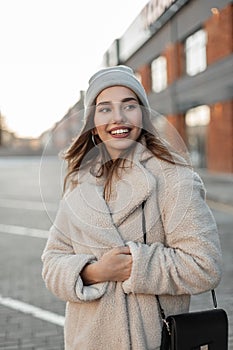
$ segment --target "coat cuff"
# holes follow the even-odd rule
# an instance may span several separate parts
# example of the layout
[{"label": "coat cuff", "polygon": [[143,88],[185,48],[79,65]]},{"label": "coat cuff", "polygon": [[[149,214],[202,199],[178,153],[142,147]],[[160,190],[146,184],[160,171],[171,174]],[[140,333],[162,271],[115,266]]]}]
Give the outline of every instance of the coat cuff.
[{"label": "coat cuff", "polygon": [[[76,294],[77,298],[81,301],[90,301],[95,300],[100,298],[105,294],[108,284],[108,282],[98,283],[86,286],[83,283],[82,279],[79,274],[78,276],[75,287]],[[87,262],[89,263],[93,263],[96,261],[94,260],[90,261]]]},{"label": "coat cuff", "polygon": [[124,291],[126,294],[133,293],[144,293],[145,291],[145,285],[146,285],[144,280],[145,276],[145,268],[144,263],[145,265],[146,259],[141,259],[141,256],[144,256],[143,252],[138,253],[140,252],[139,251],[143,250],[143,245],[140,244],[139,248],[136,242],[128,242],[126,243],[129,247],[132,255],[133,261],[131,274],[129,278],[123,282],[122,286]]}]

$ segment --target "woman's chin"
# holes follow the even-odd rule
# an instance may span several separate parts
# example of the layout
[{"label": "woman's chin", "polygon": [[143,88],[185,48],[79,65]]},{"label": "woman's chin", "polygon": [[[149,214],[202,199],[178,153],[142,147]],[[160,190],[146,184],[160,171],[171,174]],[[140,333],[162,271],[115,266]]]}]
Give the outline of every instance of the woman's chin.
[{"label": "woman's chin", "polygon": [[125,151],[131,147],[135,142],[134,140],[130,139],[119,139],[115,140],[111,140],[107,142],[105,142],[105,145],[109,153],[112,158],[118,158],[123,151]]}]

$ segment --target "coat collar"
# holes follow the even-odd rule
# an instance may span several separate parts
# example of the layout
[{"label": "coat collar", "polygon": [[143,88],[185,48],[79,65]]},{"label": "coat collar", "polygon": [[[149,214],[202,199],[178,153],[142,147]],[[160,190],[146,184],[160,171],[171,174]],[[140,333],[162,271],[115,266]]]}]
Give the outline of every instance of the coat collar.
[{"label": "coat collar", "polygon": [[[135,150],[133,158],[126,161],[126,169],[123,170],[120,178],[113,181],[110,201],[106,202],[103,197],[103,185],[100,180],[88,172],[82,175],[82,181],[74,190],[67,194],[64,198],[65,205],[72,219],[73,225],[77,226],[82,235],[79,244],[96,247],[97,243],[99,248],[107,248],[125,244],[120,233],[120,225],[150,196],[156,185],[156,179],[145,166],[145,162],[153,156],[149,153],[145,151],[144,146],[138,145]],[[76,241],[78,239],[75,235]]]},{"label": "coat collar", "polygon": [[129,168],[123,171],[121,178],[113,183],[112,193],[110,203],[109,201],[109,206],[112,216],[114,222],[117,227],[121,225],[125,219],[139,207],[151,194],[156,185],[156,180],[154,176],[143,166],[141,162],[133,162]]},{"label": "coat collar", "polygon": [[[156,185],[156,179],[148,170],[144,164],[150,159],[154,157],[148,150],[144,144],[137,143],[131,159],[125,160],[124,169],[120,174],[120,177],[112,181],[111,197],[107,205],[113,221],[116,226],[119,227],[129,215],[147,199],[151,194]],[[94,177],[93,181],[100,185],[102,184],[100,179]]]},{"label": "coat collar", "polygon": [[[124,245],[124,243],[113,221],[107,204],[103,197],[103,187],[95,185],[91,183],[84,182],[78,185],[75,189],[66,195],[63,199],[63,204],[72,224],[70,231],[70,235],[72,240],[81,245],[87,246],[90,248],[97,248],[104,249]],[[71,229],[75,226],[78,231]]]}]

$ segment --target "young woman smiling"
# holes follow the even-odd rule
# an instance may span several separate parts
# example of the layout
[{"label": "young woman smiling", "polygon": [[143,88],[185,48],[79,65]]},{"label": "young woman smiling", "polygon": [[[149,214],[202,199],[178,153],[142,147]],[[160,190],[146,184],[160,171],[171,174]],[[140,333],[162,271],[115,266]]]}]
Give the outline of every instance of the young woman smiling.
[{"label": "young woman smiling", "polygon": [[[42,256],[43,266],[43,277],[48,288],[58,297],[67,301],[65,329],[65,350],[102,350],[159,350],[161,338],[161,321],[155,295],[159,296],[166,315],[188,311],[191,295],[203,292],[214,288],[218,285],[221,275],[221,252],[218,234],[214,219],[205,201],[205,190],[201,179],[185,162],[179,155],[169,152],[166,141],[162,141],[152,123],[149,103],[144,89],[133,73],[132,68],[125,66],[115,66],[98,71],[90,80],[85,99],[85,116],[83,128],[66,153],[65,158],[68,163],[68,170],[64,184],[65,192],[58,212]],[[144,241],[143,218],[146,224],[147,242]]]},{"label": "young woman smiling", "polygon": [[95,127],[93,131],[93,135],[98,135],[99,139],[104,143],[109,154],[112,159],[116,159],[120,157],[121,152],[130,148],[133,143],[138,139],[141,133],[142,125],[142,111],[140,107],[138,98],[134,92],[128,88],[123,86],[114,86],[106,89],[99,94],[96,100],[96,107],[94,117],[94,121]]}]

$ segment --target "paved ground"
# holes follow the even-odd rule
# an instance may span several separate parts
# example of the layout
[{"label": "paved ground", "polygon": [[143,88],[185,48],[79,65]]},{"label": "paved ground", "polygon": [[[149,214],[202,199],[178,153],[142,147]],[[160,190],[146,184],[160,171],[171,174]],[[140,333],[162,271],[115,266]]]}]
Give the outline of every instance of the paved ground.
[{"label": "paved ground", "polygon": [[[42,265],[40,259],[46,240],[47,232],[55,216],[62,189],[62,179],[64,171],[64,165],[52,157],[42,159],[34,157],[35,158],[0,158],[0,245],[1,249],[0,264],[0,349],[9,350],[17,349],[26,350],[63,350],[63,327],[65,307],[65,303],[54,297],[45,287],[41,277],[41,271]],[[233,276],[233,258],[232,254],[233,246],[232,234],[233,222],[233,177],[222,174],[221,176],[212,175],[200,170],[201,175],[208,191],[207,196],[217,222],[219,229],[224,258],[224,270],[222,282],[217,289],[217,294],[219,306],[227,310],[230,324],[229,349],[233,350],[233,288],[232,284]],[[210,292],[193,298],[192,309],[200,309],[211,306]]]},{"label": "paved ground", "polygon": [[233,206],[233,175],[229,174],[215,173],[210,173],[202,169],[198,169],[197,172],[199,173],[203,180],[205,184],[207,191],[207,198],[213,201],[227,205]]},{"label": "paved ground", "polygon": [[[224,174],[210,173],[202,169],[198,169],[197,171],[200,175],[205,185],[207,192],[207,201],[212,210],[218,225],[223,255],[223,276],[220,285],[216,290],[218,303],[218,306],[225,309],[228,315],[229,323],[229,350],[233,350],[233,274],[233,238],[232,240],[233,232],[233,175],[229,174]],[[204,295],[195,297],[192,303],[193,309],[199,309],[211,305],[211,299],[210,294],[206,293]]]},{"label": "paved ground", "polygon": [[[63,327],[55,322],[61,323],[59,316],[64,316],[65,308],[65,303],[57,299],[46,289],[41,277],[41,271],[42,265],[40,259],[46,240],[43,235],[48,230],[55,215],[61,191],[59,178],[60,166],[55,159],[49,158],[40,163],[40,158],[23,158],[10,159],[0,159],[0,245],[1,249],[0,260],[0,281],[0,349],[9,350],[17,349],[44,350],[58,350],[63,349]],[[48,315],[43,312],[48,311],[54,313]],[[46,316],[49,321],[42,318]]]}]

